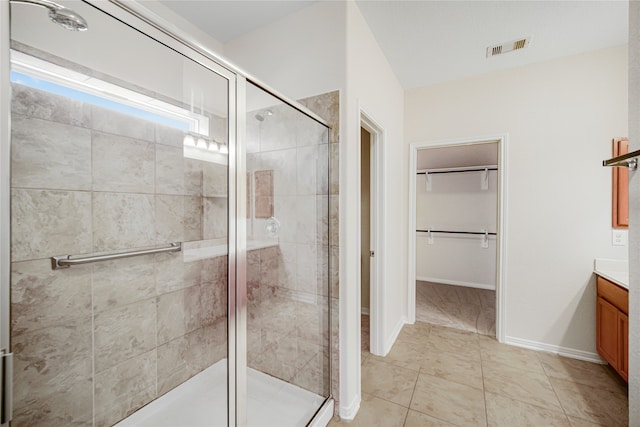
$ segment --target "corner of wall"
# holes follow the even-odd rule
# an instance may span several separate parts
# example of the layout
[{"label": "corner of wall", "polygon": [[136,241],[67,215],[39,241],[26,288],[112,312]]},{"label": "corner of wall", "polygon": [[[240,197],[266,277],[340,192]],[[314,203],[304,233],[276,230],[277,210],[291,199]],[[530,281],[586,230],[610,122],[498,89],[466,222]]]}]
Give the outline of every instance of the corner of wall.
[{"label": "corner of wall", "polygon": [[383,350],[384,354],[378,355],[383,357],[387,355],[391,349],[396,340],[400,333],[404,325],[408,323],[406,316],[402,316],[396,324],[390,334],[387,340],[385,341]]},{"label": "corner of wall", "polygon": [[[630,144],[629,151],[640,149],[640,123],[637,119],[640,113],[640,1],[629,1],[629,43],[628,48],[629,56],[628,69],[629,89],[628,104],[629,124],[628,135]],[[629,306],[634,307],[640,306],[640,262],[636,261],[640,258],[640,176],[637,171],[635,174],[629,174],[629,201],[630,213],[629,222],[629,271],[630,281]],[[640,425],[640,310],[631,309],[629,315],[629,425]]]},{"label": "corner of wall", "polygon": [[355,395],[350,404],[348,405],[341,404],[339,407],[339,416],[342,420],[346,420],[350,421],[354,419],[356,415],[360,408],[361,400],[361,395]]}]

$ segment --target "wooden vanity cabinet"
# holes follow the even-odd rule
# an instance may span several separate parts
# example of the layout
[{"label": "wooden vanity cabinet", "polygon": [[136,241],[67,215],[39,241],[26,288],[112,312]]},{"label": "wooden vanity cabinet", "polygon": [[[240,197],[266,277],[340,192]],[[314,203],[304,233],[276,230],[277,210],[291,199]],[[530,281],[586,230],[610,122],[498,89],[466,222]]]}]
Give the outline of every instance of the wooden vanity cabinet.
[{"label": "wooden vanity cabinet", "polygon": [[629,334],[628,323],[628,316],[622,313],[619,313],[619,324],[618,328],[620,348],[619,358],[619,362],[618,371],[625,381],[628,381],[628,338]]},{"label": "wooden vanity cabinet", "polygon": [[603,278],[597,276],[597,302],[596,347],[599,354],[622,376],[624,380],[628,382],[628,290],[621,287]]}]

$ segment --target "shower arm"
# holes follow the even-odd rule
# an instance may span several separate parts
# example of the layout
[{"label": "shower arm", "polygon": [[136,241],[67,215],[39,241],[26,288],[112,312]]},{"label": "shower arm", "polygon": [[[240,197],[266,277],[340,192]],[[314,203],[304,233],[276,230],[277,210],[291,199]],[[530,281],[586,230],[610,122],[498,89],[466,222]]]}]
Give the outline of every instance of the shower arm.
[{"label": "shower arm", "polygon": [[10,0],[10,3],[17,3],[30,4],[47,8],[47,9],[56,11],[57,10],[63,9],[64,7],[52,1],[48,0]]},{"label": "shower arm", "polygon": [[80,15],[74,11],[50,0],[10,0],[10,3],[18,3],[34,5],[46,8],[49,12],[49,18],[55,23],[68,30],[75,31],[86,31],[88,27],[86,20]]}]

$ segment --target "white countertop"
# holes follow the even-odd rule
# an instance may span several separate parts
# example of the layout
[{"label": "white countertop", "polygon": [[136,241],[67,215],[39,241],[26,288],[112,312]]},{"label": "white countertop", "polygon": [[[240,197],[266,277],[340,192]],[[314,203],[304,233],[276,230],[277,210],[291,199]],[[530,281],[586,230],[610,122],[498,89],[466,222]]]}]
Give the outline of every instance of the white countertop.
[{"label": "white countertop", "polygon": [[629,289],[629,283],[628,262],[624,260],[600,259],[595,259],[594,264],[594,273],[624,288]]}]

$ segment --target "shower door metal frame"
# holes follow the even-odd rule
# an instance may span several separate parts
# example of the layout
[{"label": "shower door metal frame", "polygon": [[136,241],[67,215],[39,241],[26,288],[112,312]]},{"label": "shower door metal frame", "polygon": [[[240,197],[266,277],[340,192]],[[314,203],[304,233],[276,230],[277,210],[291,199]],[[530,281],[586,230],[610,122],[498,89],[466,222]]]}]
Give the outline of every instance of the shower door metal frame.
[{"label": "shower door metal frame", "polygon": [[[5,358],[1,354],[10,351],[10,134],[10,104],[11,100],[10,91],[10,7],[8,1],[1,1],[0,6],[0,131],[0,267],[0,361]],[[0,407],[7,407],[9,412],[4,416],[5,420],[0,419],[0,427],[8,426],[8,421],[11,417],[10,399],[12,394],[5,389],[13,382],[9,372],[4,372],[3,363],[0,363]]]},{"label": "shower door metal frame", "polygon": [[[247,422],[246,401],[247,391],[247,300],[246,277],[247,258],[246,237],[246,154],[245,150],[246,112],[246,92],[247,82],[251,82],[295,109],[329,128],[329,124],[315,113],[271,88],[228,62],[140,2],[119,0],[82,0],[86,3],[117,19],[224,78],[228,81],[228,143],[229,151],[228,174],[228,285],[228,373],[228,426],[245,426]],[[0,349],[9,348],[10,342],[9,298],[10,294],[10,138],[10,16],[9,1],[0,1],[0,213]],[[331,389],[331,368],[329,364],[329,395],[318,412],[333,404]],[[326,345],[332,346],[330,337]]]}]

